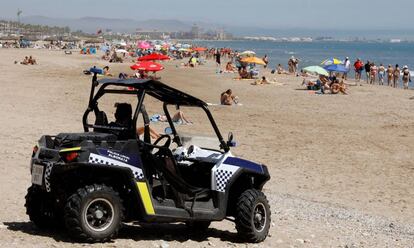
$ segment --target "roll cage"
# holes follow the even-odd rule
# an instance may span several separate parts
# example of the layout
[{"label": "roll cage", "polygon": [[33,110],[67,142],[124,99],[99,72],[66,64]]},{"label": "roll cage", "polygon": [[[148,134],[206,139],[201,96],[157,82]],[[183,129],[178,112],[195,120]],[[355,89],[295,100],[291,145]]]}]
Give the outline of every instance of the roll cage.
[{"label": "roll cage", "polygon": [[[135,128],[140,112],[143,116],[144,124],[144,142],[150,143],[149,130],[150,120],[143,104],[145,95],[149,95],[162,102],[163,102],[163,109],[170,127],[172,131],[173,139],[179,146],[182,145],[174,125],[170,114],[168,110],[168,105],[192,107],[198,107],[203,109],[209,120],[220,143],[220,147],[226,152],[230,150],[229,146],[224,140],[214,119],[205,102],[188,94],[171,87],[158,81],[150,79],[120,79],[112,78],[97,80],[97,73],[92,70],[93,74],[90,95],[88,105],[82,119],[84,131],[89,133],[90,129],[99,130],[127,130],[127,128],[119,127],[114,127],[107,125],[92,124],[88,123],[88,116],[93,111],[96,115],[100,112],[98,106],[98,101],[104,94],[117,94],[136,95],[138,102],[134,111],[132,124]],[[109,88],[109,86],[115,86],[115,88]],[[130,88],[131,90],[125,88]]]}]

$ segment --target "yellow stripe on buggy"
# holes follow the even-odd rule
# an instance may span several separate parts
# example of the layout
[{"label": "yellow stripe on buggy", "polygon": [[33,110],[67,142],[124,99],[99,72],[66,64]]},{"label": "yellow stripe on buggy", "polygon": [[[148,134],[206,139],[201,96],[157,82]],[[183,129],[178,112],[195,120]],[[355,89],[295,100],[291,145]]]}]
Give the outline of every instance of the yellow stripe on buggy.
[{"label": "yellow stripe on buggy", "polygon": [[76,151],[80,151],[81,149],[81,147],[73,147],[71,148],[66,148],[59,151],[59,153],[71,152]]},{"label": "yellow stripe on buggy", "polygon": [[148,215],[155,215],[155,213],[151,199],[146,182],[137,182],[137,185],[141,198],[145,210]]}]

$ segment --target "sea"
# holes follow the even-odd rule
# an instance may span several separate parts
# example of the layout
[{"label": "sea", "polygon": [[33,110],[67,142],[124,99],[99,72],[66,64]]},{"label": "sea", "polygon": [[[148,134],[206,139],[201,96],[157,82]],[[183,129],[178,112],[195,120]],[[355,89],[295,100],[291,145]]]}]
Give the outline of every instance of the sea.
[{"label": "sea", "polygon": [[398,43],[384,42],[373,42],[363,41],[353,42],[331,41],[295,42],[256,41],[248,40],[224,41],[193,41],[191,43],[202,46],[218,48],[228,47],[238,51],[252,50],[257,53],[257,57],[261,57],[268,55],[270,62],[270,67],[273,68],[279,63],[283,65],[286,70],[288,60],[292,55],[300,59],[299,68],[314,65],[320,65],[323,60],[334,57],[343,60],[348,56],[352,63],[358,58],[365,62],[368,60],[375,63],[378,67],[381,63],[386,67],[390,64],[394,67],[397,63],[401,68],[406,64],[412,72],[414,69],[414,42],[402,42]]}]

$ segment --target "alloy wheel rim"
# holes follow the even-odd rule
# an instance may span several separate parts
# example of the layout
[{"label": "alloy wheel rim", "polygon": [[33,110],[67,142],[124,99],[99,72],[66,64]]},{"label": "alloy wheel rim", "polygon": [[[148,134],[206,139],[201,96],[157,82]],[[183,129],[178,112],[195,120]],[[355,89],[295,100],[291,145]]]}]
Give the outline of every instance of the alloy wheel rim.
[{"label": "alloy wheel rim", "polygon": [[84,213],[84,220],[87,226],[91,229],[98,232],[104,231],[110,227],[113,222],[114,218],[114,208],[111,202],[106,199],[102,198],[98,198],[93,200],[88,204]]},{"label": "alloy wheel rim", "polygon": [[254,209],[253,214],[253,225],[257,232],[262,232],[265,228],[267,220],[267,216],[266,209],[263,203],[257,203],[257,204]]}]

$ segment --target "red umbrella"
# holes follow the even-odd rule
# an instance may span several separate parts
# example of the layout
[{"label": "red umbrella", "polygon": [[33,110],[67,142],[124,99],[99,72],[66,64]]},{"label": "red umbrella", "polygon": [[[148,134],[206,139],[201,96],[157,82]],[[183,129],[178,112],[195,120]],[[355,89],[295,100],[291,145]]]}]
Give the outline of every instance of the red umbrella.
[{"label": "red umbrella", "polygon": [[208,49],[204,47],[196,47],[191,49],[194,51],[199,51],[197,52],[205,51]]},{"label": "red umbrella", "polygon": [[157,60],[169,60],[170,58],[169,56],[157,53],[152,53],[152,54],[144,56],[138,58],[138,61],[142,61]]},{"label": "red umbrella", "polygon": [[165,68],[161,65],[157,63],[149,61],[141,61],[143,62],[139,62],[129,67],[133,70],[150,71],[154,72],[159,71],[164,69]]}]

